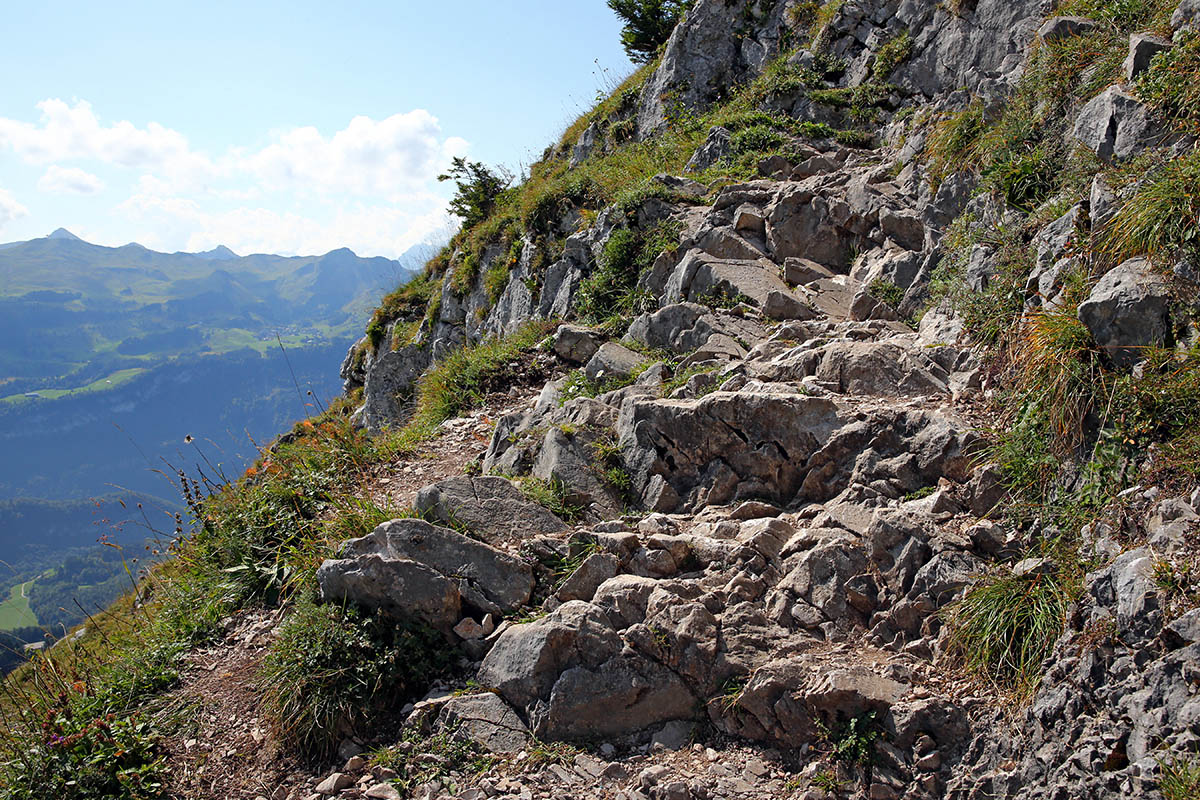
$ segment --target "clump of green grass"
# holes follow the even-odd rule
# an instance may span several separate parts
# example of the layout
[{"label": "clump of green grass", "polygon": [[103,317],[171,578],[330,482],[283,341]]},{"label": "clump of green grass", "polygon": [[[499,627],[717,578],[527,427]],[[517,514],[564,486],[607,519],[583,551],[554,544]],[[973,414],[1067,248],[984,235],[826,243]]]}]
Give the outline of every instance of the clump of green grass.
[{"label": "clump of green grass", "polygon": [[1015,360],[1019,367],[1017,391],[1037,401],[1048,412],[1056,441],[1062,442],[1064,451],[1071,449],[1082,440],[1084,421],[1094,408],[1097,399],[1095,393],[1099,383],[1099,359],[1088,330],[1077,317],[1074,305],[1061,305],[1054,308],[1041,309],[1026,315],[1022,321]]},{"label": "clump of green grass", "polygon": [[934,124],[926,140],[925,151],[929,164],[929,177],[936,187],[947,175],[958,170],[975,166],[981,158],[976,151],[977,142],[985,127],[983,104],[976,100],[961,111],[948,113]]},{"label": "clump of green grass", "polygon": [[389,435],[380,445],[392,452],[405,451],[432,436],[441,423],[481,404],[494,381],[509,369],[511,363],[541,342],[554,326],[552,322],[532,321],[510,336],[490,338],[476,345],[460,348],[429,369],[417,382],[414,414],[403,428]]},{"label": "clump of green grass", "polygon": [[809,24],[810,50],[822,50],[830,24],[840,11],[844,4],[844,0],[826,0],[813,10],[809,4],[805,4],[809,10]]},{"label": "clump of green grass", "polygon": [[1155,259],[1170,259],[1182,251],[1193,256],[1200,248],[1200,150],[1194,149],[1185,156],[1143,166],[1145,173],[1132,194],[1100,235],[1100,248],[1117,261],[1139,255],[1147,255]]},{"label": "clump of green grass", "polygon": [[1150,67],[1141,74],[1136,81],[1136,91],[1140,97],[1160,109],[1169,116],[1177,120],[1200,119],[1200,37],[1195,32],[1189,31],[1182,34],[1180,41],[1173,47],[1155,56]]},{"label": "clump of green grass", "polygon": [[321,519],[324,512],[354,492],[356,482],[370,463],[382,456],[377,443],[349,423],[347,404],[339,404],[322,417],[298,423],[293,432],[263,454],[241,480],[213,487],[207,497],[191,496],[192,514],[202,522],[181,558],[197,572],[208,571],[221,578],[220,583],[232,603],[239,605],[254,599],[273,603],[309,578],[322,558],[330,535]]},{"label": "clump of green grass", "polygon": [[873,78],[878,81],[883,81],[902,63],[908,60],[912,53],[913,47],[912,37],[907,29],[886,42],[876,52],[871,71]]},{"label": "clump of green grass", "polygon": [[[717,364],[707,363],[699,363],[677,371],[663,386],[663,395],[668,396],[688,383],[695,376],[715,372],[721,367]],[[716,390],[719,384],[714,381],[709,389],[701,392],[701,396]]]},{"label": "clump of green grass", "polygon": [[451,654],[441,635],[427,627],[411,623],[399,623],[388,618],[330,604],[305,604],[300,605],[283,625],[262,666],[260,677],[264,712],[277,728],[280,741],[305,753],[322,757],[334,752],[346,726],[357,729],[388,709],[398,708],[407,699],[424,691],[430,679],[447,667]]},{"label": "clump of green grass", "polygon": [[1200,796],[1200,759],[1193,754],[1188,756],[1172,754],[1159,759],[1159,789],[1165,800],[1193,800]]},{"label": "clump of green grass", "polygon": [[[961,318],[968,334],[977,343],[995,345],[1013,330],[1023,311],[1027,277],[1033,265],[1033,256],[1027,242],[1026,232],[1019,227],[1002,224],[987,228],[967,213],[952,223],[944,238],[944,257],[930,277],[930,303],[935,304],[943,298],[948,298]],[[976,244],[987,244],[994,248],[995,271],[984,290],[977,292],[970,289],[965,282],[966,267],[973,248]]]},{"label": "clump of green grass", "polygon": [[646,231],[624,228],[613,231],[603,249],[597,268],[581,285],[576,302],[576,311],[582,319],[595,323],[618,322],[653,308],[653,298],[637,287],[638,281],[662,252],[678,245],[681,223],[667,219]]},{"label": "clump of green grass", "polygon": [[542,506],[567,522],[575,522],[581,518],[584,510],[581,506],[571,500],[571,494],[563,482],[555,477],[548,481],[533,477],[527,477],[518,480],[517,484],[523,495],[528,499]]},{"label": "clump of green grass", "polygon": [[874,280],[867,286],[867,290],[870,295],[894,308],[898,308],[905,296],[905,290],[889,280],[880,278]]},{"label": "clump of green grass", "polygon": [[406,795],[424,784],[439,780],[447,792],[456,793],[465,786],[455,784],[455,776],[466,783],[488,771],[497,761],[497,757],[485,751],[467,737],[459,735],[453,727],[443,727],[431,736],[415,728],[406,729],[401,744],[374,751],[370,757],[372,764],[394,770],[400,776],[390,782]]},{"label": "clump of green grass", "polygon": [[968,670],[1002,688],[1026,695],[1034,689],[1040,679],[1041,665],[1061,633],[1074,590],[1060,574],[1052,572],[1026,575],[1002,575],[985,578],[967,591],[964,597],[948,608],[946,620],[950,629],[949,650],[960,657]]},{"label": "clump of green grass", "polygon": [[1170,0],[1068,0],[1057,8],[1056,14],[1067,16],[1081,16],[1098,21],[1121,33],[1149,30],[1164,35],[1170,36],[1170,17],[1177,4]]},{"label": "clump of green grass", "polygon": [[420,319],[431,299],[436,294],[440,294],[440,281],[431,274],[421,274],[386,295],[375,310],[366,328],[366,334],[372,348],[377,347],[382,340],[388,325],[393,321],[399,319]]}]

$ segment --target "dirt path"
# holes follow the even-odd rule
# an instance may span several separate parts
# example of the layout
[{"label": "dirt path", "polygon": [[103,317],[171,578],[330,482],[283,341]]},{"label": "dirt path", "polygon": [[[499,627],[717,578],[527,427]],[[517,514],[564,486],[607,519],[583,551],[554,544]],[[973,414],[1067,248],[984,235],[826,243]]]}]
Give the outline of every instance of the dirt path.
[{"label": "dirt path", "polygon": [[[260,713],[261,697],[257,682],[258,673],[286,609],[240,611],[226,622],[225,635],[217,644],[190,653],[180,686],[169,698],[170,707],[178,713],[181,725],[166,741],[168,781],[170,795],[181,800],[275,800],[308,797],[315,783],[332,765],[305,764],[276,745],[270,724]],[[538,390],[524,387],[490,396],[484,409],[443,424],[443,433],[414,453],[373,467],[367,476],[366,489],[376,503],[395,508],[411,507],[419,488],[448,477],[463,474],[466,465],[484,454],[497,418],[530,403]]]}]

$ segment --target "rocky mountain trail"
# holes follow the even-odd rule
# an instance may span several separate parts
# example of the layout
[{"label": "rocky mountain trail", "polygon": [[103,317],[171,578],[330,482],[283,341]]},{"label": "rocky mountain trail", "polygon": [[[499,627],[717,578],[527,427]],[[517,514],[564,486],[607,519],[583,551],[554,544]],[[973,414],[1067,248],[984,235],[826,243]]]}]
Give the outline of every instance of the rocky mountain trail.
[{"label": "rocky mountain trail", "polygon": [[[1196,54],[1188,2],[1168,21],[1164,9],[1032,3],[796,2],[696,0],[655,61],[573,128],[524,183],[496,195],[483,223],[463,230],[419,279],[389,295],[342,367],[348,395],[339,419],[357,448],[380,455],[358,490],[380,510],[306,553],[308,574],[289,612],[325,634],[361,635],[355,657],[389,710],[368,722],[346,707],[303,768],[266,760],[271,800],[328,798],[705,800],[1185,798],[1169,784],[1200,786],[1200,491],[1196,487],[1200,307],[1195,276],[1192,138],[1166,117],[1183,113],[1144,79]],[[213,672],[248,675],[266,637],[294,630],[287,615],[236,622],[188,675],[182,692],[203,693]],[[253,733],[254,702],[239,689],[199,723],[234,751]],[[248,713],[219,733],[220,718],[239,701]]]}]

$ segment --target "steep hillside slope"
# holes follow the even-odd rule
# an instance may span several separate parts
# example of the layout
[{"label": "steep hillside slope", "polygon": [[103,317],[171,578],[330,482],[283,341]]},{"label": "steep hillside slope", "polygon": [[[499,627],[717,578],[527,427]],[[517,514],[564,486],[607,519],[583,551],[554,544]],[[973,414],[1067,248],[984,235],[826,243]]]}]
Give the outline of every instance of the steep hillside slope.
[{"label": "steep hillside slope", "polygon": [[[348,398],[285,436],[236,484],[186,487],[202,527],[146,585],[145,624],[113,646],[85,638],[61,655],[83,670],[99,656],[138,679],[102,678],[40,701],[56,736],[93,755],[108,746],[82,723],[110,712],[140,728],[116,738],[129,773],[89,765],[97,779],[149,797],[163,780],[182,796],[501,798],[1192,798],[1200,791],[1200,586],[1195,252],[1200,215],[1195,127],[1200,116],[1200,11],[1190,2],[953,3],[697,0],[654,60],[565,133],[521,185],[504,189],[482,165],[457,173],[466,226],[420,277],[387,296],[342,368]],[[69,793],[64,777],[86,762],[51,742],[11,773]],[[46,665],[23,672],[21,687],[56,674]]]}]

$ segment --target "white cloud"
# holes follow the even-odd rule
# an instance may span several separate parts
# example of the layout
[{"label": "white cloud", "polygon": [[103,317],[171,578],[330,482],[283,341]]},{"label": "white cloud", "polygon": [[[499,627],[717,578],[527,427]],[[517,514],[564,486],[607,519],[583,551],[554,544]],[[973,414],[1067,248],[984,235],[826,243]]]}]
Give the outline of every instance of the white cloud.
[{"label": "white cloud", "polygon": [[440,139],[440,129],[437,119],[423,109],[397,114],[379,121],[363,116],[353,118],[347,127],[326,138],[313,127],[296,128],[280,136],[277,141],[258,152],[241,157],[237,166],[256,176],[271,189],[300,189],[319,193],[344,192],[359,195],[379,195],[395,198],[401,197],[433,180],[452,157],[466,153],[467,143],[459,138]]},{"label": "white cloud", "polygon": [[35,123],[0,117],[0,152],[9,149],[26,163],[50,165],[38,186],[45,191],[93,193],[103,188],[98,178],[68,162],[95,162],[137,171],[132,195],[116,209],[144,227],[142,244],[167,249],[205,249],[222,243],[241,252],[321,253],[345,245],[365,254],[396,255],[448,224],[445,207],[447,188],[437,186],[436,175],[445,170],[453,157],[467,154],[467,141],[443,135],[437,118],[421,108],[376,120],[366,116],[353,117],[345,127],[327,136],[311,125],[275,133],[270,143],[260,148],[232,148],[215,156],[193,149],[185,135],[153,121],[141,128],[128,121],[104,123],[86,101],[49,99],[37,104],[41,118]]},{"label": "white cloud", "polygon": [[8,147],[29,164],[89,160],[136,169],[158,178],[173,192],[190,193],[211,188],[215,183],[255,181],[268,190],[301,191],[317,195],[334,192],[366,196],[400,197],[432,181],[453,157],[467,153],[467,141],[456,137],[443,138],[437,118],[421,108],[377,121],[365,116],[354,117],[345,128],[326,138],[313,126],[298,127],[278,134],[274,142],[256,151],[234,149],[215,159],[191,148],[185,135],[153,121],[142,129],[125,120],[111,125],[102,124],[89,103],[78,99],[72,107],[60,99],[48,99],[37,104],[42,119],[36,124],[0,117],[0,147]]},{"label": "white cloud", "polygon": [[24,206],[17,202],[9,192],[0,187],[0,229],[4,228],[8,222],[27,215],[28,211]]},{"label": "white cloud", "polygon": [[41,113],[40,125],[0,117],[0,144],[6,144],[27,162],[38,164],[69,160],[90,159],[139,169],[158,168],[191,155],[186,136],[153,121],[142,129],[125,120],[109,126],[103,126],[87,101],[78,100],[73,107],[60,99],[52,98],[36,104]]},{"label": "white cloud", "polygon": [[104,184],[98,177],[79,168],[72,167],[66,168],[55,165],[51,165],[38,183],[39,190],[54,194],[73,194],[86,195],[95,194],[103,190]]}]

